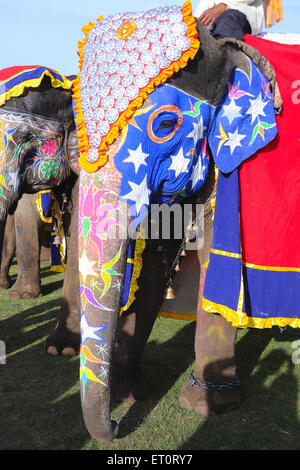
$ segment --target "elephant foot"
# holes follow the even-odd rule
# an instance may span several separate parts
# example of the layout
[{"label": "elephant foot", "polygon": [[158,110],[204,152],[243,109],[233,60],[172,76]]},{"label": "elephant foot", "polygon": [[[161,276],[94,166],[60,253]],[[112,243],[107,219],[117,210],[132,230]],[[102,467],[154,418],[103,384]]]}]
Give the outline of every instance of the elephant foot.
[{"label": "elephant foot", "polygon": [[239,409],[241,401],[240,383],[238,379],[234,378],[230,378],[222,383],[214,384],[211,382],[203,382],[198,379],[191,373],[189,379],[182,388],[179,398],[179,402],[181,406],[200,415],[209,416],[231,412]]},{"label": "elephant foot", "polygon": [[9,293],[10,297],[14,299],[22,299],[37,298],[42,296],[42,292],[40,287],[33,288],[32,286],[20,287],[14,285],[10,290]]},{"label": "elephant foot", "polygon": [[56,355],[73,356],[78,354],[80,346],[80,333],[75,333],[70,331],[65,328],[58,328],[53,331],[50,336],[46,339],[45,348],[47,353],[51,355]]},{"label": "elephant foot", "polygon": [[138,375],[132,376],[129,374],[121,374],[116,371],[113,371],[112,376],[112,384],[111,388],[112,392],[112,397],[115,401],[122,402],[132,402],[144,398],[147,393],[148,388],[144,377],[142,373]]}]

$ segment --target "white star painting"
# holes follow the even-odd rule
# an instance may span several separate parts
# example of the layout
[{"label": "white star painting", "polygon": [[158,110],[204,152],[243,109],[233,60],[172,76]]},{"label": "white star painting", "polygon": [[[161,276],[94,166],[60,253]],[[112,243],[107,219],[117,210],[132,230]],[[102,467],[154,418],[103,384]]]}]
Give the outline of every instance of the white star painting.
[{"label": "white star painting", "polygon": [[172,155],[171,157],[172,161],[170,166],[167,170],[174,170],[175,172],[175,176],[176,178],[184,173],[188,172],[188,167],[191,160],[189,157],[185,157],[183,153],[183,149],[181,147],[177,155]]},{"label": "white star painting", "polygon": [[138,173],[138,171],[141,165],[143,165],[147,166],[146,162],[146,158],[150,155],[148,154],[143,152],[142,149],[142,144],[140,143],[136,150],[133,150],[129,149],[129,156],[122,162],[130,163],[134,163],[135,173]]}]

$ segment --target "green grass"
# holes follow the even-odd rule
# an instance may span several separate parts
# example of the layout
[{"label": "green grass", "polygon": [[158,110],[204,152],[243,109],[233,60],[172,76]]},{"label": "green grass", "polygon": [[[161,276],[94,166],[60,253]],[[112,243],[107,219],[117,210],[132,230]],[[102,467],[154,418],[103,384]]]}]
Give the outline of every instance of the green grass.
[{"label": "green grass", "polygon": [[[156,323],[146,348],[144,359],[144,369],[149,385],[149,393],[145,399],[131,404],[112,404],[112,418],[119,422],[119,438],[108,444],[101,444],[90,438],[81,415],[78,372],[79,364],[78,357],[49,357],[44,350],[45,338],[55,326],[63,275],[49,272],[47,263],[42,263],[42,281],[44,296],[33,300],[11,300],[7,291],[0,291],[0,339],[6,343],[7,353],[6,364],[0,366],[0,418],[1,426],[0,449],[53,449],[160,450],[267,449],[300,449],[299,401],[300,365],[292,364],[292,342],[300,338],[300,331],[288,328],[282,331],[278,328],[263,331],[253,330],[239,330],[236,350],[239,376],[243,385],[243,403],[240,410],[229,414],[210,418],[201,417],[180,407],[178,400],[179,392],[194,364],[193,341],[195,324],[159,318]],[[11,270],[14,279],[16,271],[15,264]]]}]

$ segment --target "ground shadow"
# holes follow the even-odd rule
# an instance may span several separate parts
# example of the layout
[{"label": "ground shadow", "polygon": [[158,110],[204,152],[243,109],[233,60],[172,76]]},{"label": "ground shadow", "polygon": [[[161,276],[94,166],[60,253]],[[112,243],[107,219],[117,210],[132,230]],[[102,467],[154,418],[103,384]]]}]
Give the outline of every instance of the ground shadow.
[{"label": "ground shadow", "polygon": [[56,299],[48,301],[27,309],[4,320],[0,321],[0,335],[6,346],[6,364],[0,365],[0,388],[1,432],[0,449],[80,449],[89,437],[82,418],[78,383],[79,369],[79,357],[54,357],[47,354],[44,347],[45,339],[55,326],[57,319],[59,301]]},{"label": "ground shadow", "polygon": [[[143,371],[146,377],[148,384],[148,392],[145,399],[134,402],[126,414],[119,423],[119,429],[118,438],[123,438],[136,430],[160,401],[174,385],[178,379],[194,361],[194,348],[195,322],[190,322],[185,324],[179,332],[167,341],[163,343],[158,343],[154,341],[149,341],[146,346],[143,361]],[[112,409],[116,406],[116,402],[112,402]]]},{"label": "ground shadow", "polygon": [[[295,366],[292,362],[292,349],[290,354],[283,348],[284,344],[295,341],[300,338],[300,332],[291,328],[281,329],[276,327],[268,330],[248,330],[237,344],[236,349],[237,372],[242,384],[242,401],[241,408],[237,411],[207,418],[195,433],[182,445],[181,450],[208,449],[252,450],[271,449],[300,449],[300,425],[297,413],[298,391],[298,383],[295,374]],[[276,347],[262,357],[263,353],[273,339],[276,343]]]}]

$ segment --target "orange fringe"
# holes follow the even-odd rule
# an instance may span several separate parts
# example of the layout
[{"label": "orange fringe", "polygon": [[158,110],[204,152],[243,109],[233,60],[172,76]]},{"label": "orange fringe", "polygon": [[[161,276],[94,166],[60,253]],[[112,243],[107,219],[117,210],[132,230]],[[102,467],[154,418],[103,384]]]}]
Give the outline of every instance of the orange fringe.
[{"label": "orange fringe", "polygon": [[266,27],[270,27],[284,19],[283,13],[283,9],[282,0],[265,0],[266,16]]},{"label": "orange fringe", "polygon": [[[195,20],[192,14],[192,5],[190,0],[187,0],[182,7],[185,23],[187,27],[187,34],[191,42],[191,46],[189,50],[184,52],[179,60],[173,63],[156,77],[142,90],[137,98],[131,102],[128,108],[119,117],[101,143],[98,150],[99,154],[99,158],[97,162],[91,163],[87,161],[87,153],[89,146],[81,108],[80,91],[80,72],[74,84],[74,89],[73,96],[75,103],[75,110],[77,114],[76,122],[77,124],[77,134],[79,142],[79,149],[80,153],[79,164],[82,169],[88,172],[94,172],[106,164],[107,160],[106,152],[109,147],[118,136],[123,128],[127,125],[128,121],[134,114],[136,110],[140,108],[151,92],[159,85],[163,83],[175,73],[187,65],[188,60],[194,58],[200,46],[200,42]],[[86,43],[89,32],[96,24],[91,22],[81,29],[85,34],[85,38],[78,43],[79,63],[79,68],[81,72],[84,59],[83,53],[83,49]],[[101,21],[104,17],[100,17],[97,21]]]}]

